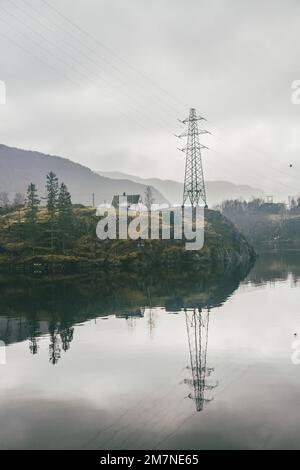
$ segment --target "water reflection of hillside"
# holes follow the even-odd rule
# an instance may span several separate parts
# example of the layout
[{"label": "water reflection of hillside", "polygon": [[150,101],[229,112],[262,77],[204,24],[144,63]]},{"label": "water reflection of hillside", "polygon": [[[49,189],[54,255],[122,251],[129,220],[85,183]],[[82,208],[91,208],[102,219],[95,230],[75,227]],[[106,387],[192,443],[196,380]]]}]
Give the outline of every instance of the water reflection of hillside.
[{"label": "water reflection of hillside", "polygon": [[253,268],[245,280],[255,285],[265,284],[267,282],[273,282],[287,280],[289,276],[291,276],[295,285],[299,282],[300,276],[300,251],[293,251],[272,252],[266,253],[259,256]]},{"label": "water reflection of hillside", "polygon": [[179,273],[161,273],[139,276],[135,274],[123,273],[112,276],[89,276],[56,278],[35,278],[31,279],[27,277],[7,278],[0,278],[0,338],[7,344],[13,343],[29,339],[31,352],[36,354],[37,350],[36,338],[47,333],[50,337],[50,350],[53,363],[59,356],[59,348],[67,351],[73,338],[73,326],[90,319],[103,316],[114,315],[121,318],[129,318],[142,316],[145,307],[154,307],[159,306],[165,308],[167,312],[175,313],[184,308],[212,308],[222,304],[237,288],[240,282],[245,276],[246,272],[216,273],[209,273],[204,277]]}]

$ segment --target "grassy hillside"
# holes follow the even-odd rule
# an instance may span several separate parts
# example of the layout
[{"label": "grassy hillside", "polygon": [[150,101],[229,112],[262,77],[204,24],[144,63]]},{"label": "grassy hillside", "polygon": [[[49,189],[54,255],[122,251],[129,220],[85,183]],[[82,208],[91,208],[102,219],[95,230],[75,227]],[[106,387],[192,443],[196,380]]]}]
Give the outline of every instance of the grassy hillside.
[{"label": "grassy hillside", "polygon": [[51,228],[47,210],[39,207],[34,248],[25,221],[25,209],[23,208],[0,216],[0,265],[2,269],[24,264],[32,268],[44,270],[49,265],[55,265],[57,269],[79,268],[89,267],[112,269],[132,269],[136,270],[158,266],[188,265],[194,269],[206,269],[207,266],[218,265],[226,266],[231,265],[237,266],[249,263],[255,254],[246,240],[230,222],[218,212],[207,210],[205,217],[205,241],[204,248],[199,251],[186,251],[183,240],[110,240],[100,241],[96,235],[96,226],[99,220],[93,208],[73,206],[74,215],[72,225],[67,233],[62,234],[55,225],[54,230],[54,249],[50,249],[50,236]]}]

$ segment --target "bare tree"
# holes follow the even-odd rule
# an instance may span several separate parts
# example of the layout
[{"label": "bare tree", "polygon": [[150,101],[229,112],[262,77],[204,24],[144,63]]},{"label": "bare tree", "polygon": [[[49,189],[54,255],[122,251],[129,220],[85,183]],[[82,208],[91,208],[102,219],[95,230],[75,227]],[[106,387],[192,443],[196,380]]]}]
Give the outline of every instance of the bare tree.
[{"label": "bare tree", "polygon": [[24,195],[19,192],[18,191],[15,195],[14,201],[14,205],[17,206],[23,205],[25,201],[25,199]]},{"label": "bare tree", "polygon": [[3,192],[0,193],[0,206],[5,207],[7,207],[9,204],[10,203],[9,196],[8,192],[3,191]]},{"label": "bare tree", "polygon": [[154,202],[154,199],[152,189],[150,186],[147,186],[145,191],[144,202],[144,203],[148,210],[149,211],[151,210],[151,206]]}]

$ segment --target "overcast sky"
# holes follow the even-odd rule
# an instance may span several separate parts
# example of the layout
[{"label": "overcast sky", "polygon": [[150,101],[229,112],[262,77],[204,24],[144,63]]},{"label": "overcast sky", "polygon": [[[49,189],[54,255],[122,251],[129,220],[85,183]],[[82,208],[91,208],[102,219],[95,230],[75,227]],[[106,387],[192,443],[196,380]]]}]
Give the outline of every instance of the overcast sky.
[{"label": "overcast sky", "polygon": [[300,193],[300,105],[291,104],[291,83],[300,77],[300,0],[187,0],[0,0],[0,77],[7,85],[7,105],[0,105],[0,143],[64,156],[86,165],[95,170],[116,170],[140,175],[183,180],[184,156],[176,147],[182,145],[172,134],[182,130],[177,119],[186,117],[191,106],[208,119],[207,126],[214,134],[202,140],[211,149],[203,154],[205,176],[211,180],[220,179],[259,187],[269,194],[284,196]]}]

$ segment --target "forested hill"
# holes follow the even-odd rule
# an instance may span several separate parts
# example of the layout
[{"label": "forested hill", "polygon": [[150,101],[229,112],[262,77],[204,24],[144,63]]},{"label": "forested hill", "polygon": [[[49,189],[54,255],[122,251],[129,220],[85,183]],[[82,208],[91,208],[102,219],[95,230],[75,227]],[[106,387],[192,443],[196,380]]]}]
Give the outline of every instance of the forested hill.
[{"label": "forested hill", "polygon": [[300,198],[296,199],[292,199],[289,206],[283,203],[274,203],[268,202],[258,199],[248,202],[236,200],[229,200],[224,202],[219,208],[223,215],[233,222],[236,226],[256,248],[272,248],[276,247],[287,248],[300,248]]}]

